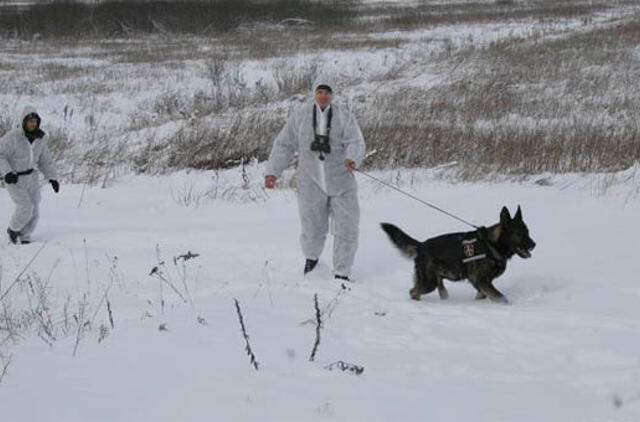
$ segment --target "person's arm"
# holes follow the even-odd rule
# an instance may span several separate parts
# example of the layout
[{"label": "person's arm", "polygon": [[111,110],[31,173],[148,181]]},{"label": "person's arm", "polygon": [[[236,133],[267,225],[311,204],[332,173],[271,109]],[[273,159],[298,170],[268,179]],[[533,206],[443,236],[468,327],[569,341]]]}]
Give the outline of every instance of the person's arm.
[{"label": "person's arm", "polygon": [[343,143],[346,147],[346,152],[345,165],[348,170],[352,171],[361,164],[364,157],[366,148],[364,138],[360,128],[353,114],[349,112],[346,125],[345,126],[343,134]]},{"label": "person's arm", "polygon": [[275,140],[267,163],[265,183],[266,187],[270,188],[274,186],[275,180],[281,176],[283,171],[289,166],[298,148],[296,116],[294,113],[288,120],[284,127],[277,136]]},{"label": "person's arm", "polygon": [[9,162],[9,160],[14,152],[13,144],[11,141],[10,136],[11,132],[9,132],[0,139],[0,176],[3,176],[14,171]]},{"label": "person's arm", "polygon": [[43,143],[43,148],[37,163],[39,169],[47,180],[57,180],[58,176],[56,171],[53,165],[53,162],[50,151],[48,147],[48,137],[46,137],[41,140]]}]

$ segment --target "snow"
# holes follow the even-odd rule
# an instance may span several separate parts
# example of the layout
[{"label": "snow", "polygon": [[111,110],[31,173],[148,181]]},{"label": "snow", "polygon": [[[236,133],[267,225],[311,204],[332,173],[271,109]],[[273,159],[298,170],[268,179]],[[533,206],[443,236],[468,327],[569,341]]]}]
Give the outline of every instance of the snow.
[{"label": "snow", "polygon": [[[623,172],[604,174],[535,175],[516,183],[503,175],[487,176],[491,183],[450,183],[447,174],[457,172],[455,163],[432,170],[407,169],[374,174],[477,224],[493,224],[503,204],[513,211],[520,205],[537,246],[530,261],[514,258],[495,284],[510,299],[510,306],[474,301],[475,291],[466,283],[447,283],[451,299],[442,302],[434,292],[418,302],[409,299],[413,264],[398,254],[378,226],[383,221],[394,223],[418,240],[467,227],[360,176],[361,238],[353,282],[343,286],[331,277],[331,236],[317,270],[303,278],[296,199],[293,190],[262,191],[263,165],[249,165],[246,190],[239,169],[216,172],[183,172],[157,177],[124,175],[104,188],[63,183],[59,196],[43,185],[42,218],[34,245],[16,247],[0,243],[0,298],[26,266],[27,270],[0,305],[0,326],[7,311],[17,318],[29,314],[35,300],[25,280],[49,282],[46,292],[56,338],[49,346],[35,324],[12,340],[0,329],[0,422],[45,421],[396,421],[640,421],[640,288],[637,283],[639,239],[640,162]],[[71,46],[31,44],[35,52],[8,40],[3,57],[1,112],[13,115],[26,103],[38,103],[48,128],[63,128],[83,142],[93,130],[134,145],[147,137],[160,140],[183,127],[186,116],[157,114],[157,98],[163,96],[187,103],[197,91],[211,92],[212,80],[206,69],[220,47],[210,40],[199,42],[193,60],[174,59],[156,63],[128,63],[127,51],[156,48],[167,40],[153,38]],[[340,75],[346,101],[359,101],[375,90],[435,86],[451,78],[452,69],[439,67],[437,55],[513,39],[546,40],[626,22],[638,6],[617,6],[584,18],[532,19],[428,27],[420,30],[333,36],[354,43],[356,49],[316,48],[261,60],[239,54],[225,63],[225,84],[276,89],[276,75],[322,63],[322,70]],[[314,338],[314,294],[325,314],[316,362],[308,362]],[[73,319],[84,296],[92,322],[75,352],[77,327]],[[259,372],[250,366],[233,301],[239,301]],[[187,299],[187,304],[165,284],[161,290],[167,306],[162,310],[159,278],[149,273],[162,260],[161,271]],[[339,360],[365,367],[361,376],[324,368]],[[13,209],[5,189],[0,189],[0,220],[7,221]],[[284,113],[295,98],[268,104],[270,112]],[[172,259],[189,251],[200,256],[183,264]],[[116,327],[111,329],[104,298],[107,291]],[[524,126],[535,121],[512,114],[504,118]],[[370,3],[419,4],[413,0],[366,0]],[[584,68],[584,77],[601,74],[601,67]],[[205,118],[223,121],[236,109]],[[50,66],[68,66],[70,71],[44,72]],[[364,41],[398,41],[382,48]],[[5,377],[1,370],[11,356]]]},{"label": "snow", "polygon": [[[408,299],[413,264],[399,256],[378,226],[388,220],[419,239],[467,227],[360,176],[361,240],[353,282],[345,290],[331,277],[330,239],[318,269],[306,278],[301,275],[303,261],[297,242],[299,227],[295,195],[290,189],[264,193],[259,187],[262,166],[249,167],[250,186],[243,190],[239,169],[218,173],[204,172],[183,172],[161,177],[128,176],[107,189],[65,184],[57,197],[46,185],[37,244],[21,247],[0,245],[3,292],[46,240],[47,244],[26,273],[50,279],[49,297],[56,324],[61,324],[62,306],[70,294],[72,314],[83,293],[98,316],[73,357],[75,334],[61,335],[51,348],[30,331],[16,343],[3,346],[14,356],[0,387],[1,421],[201,421],[208,420],[463,421],[631,421],[640,418],[640,403],[628,400],[640,392],[640,288],[637,284],[637,260],[640,204],[614,189],[603,196],[593,196],[591,175],[550,176],[551,186],[538,186],[534,182],[450,184],[417,170],[375,174],[480,225],[496,223],[501,206],[521,207],[537,246],[530,261],[514,258],[495,284],[512,302],[508,306],[474,300],[474,291],[467,283],[447,283],[451,299],[442,302],[434,292],[417,302]],[[165,285],[165,314],[160,310],[158,280],[148,274],[157,261],[156,244],[165,263],[163,272],[185,293],[180,274],[171,257],[190,251],[201,255],[187,262],[186,282],[194,303],[186,304]],[[321,310],[328,306],[315,363],[308,361],[315,334],[313,297],[317,292]],[[252,348],[261,367],[257,372],[250,366],[232,299],[239,299]],[[98,343],[98,325],[107,323],[107,312],[100,299],[108,285],[116,328]],[[323,369],[338,359],[365,367],[362,375]],[[26,291],[22,285],[7,296],[16,309],[24,305]],[[0,214],[6,221],[12,209],[5,190],[0,190]],[[613,395],[628,401],[620,408],[613,406]],[[178,204],[191,192],[192,206]],[[636,177],[627,171],[621,178]]]}]

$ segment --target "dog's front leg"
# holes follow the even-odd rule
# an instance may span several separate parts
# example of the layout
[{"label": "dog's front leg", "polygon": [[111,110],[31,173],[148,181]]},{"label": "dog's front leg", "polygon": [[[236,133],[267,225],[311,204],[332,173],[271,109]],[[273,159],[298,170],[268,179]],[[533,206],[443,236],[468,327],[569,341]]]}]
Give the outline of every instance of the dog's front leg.
[{"label": "dog's front leg", "polygon": [[481,280],[476,283],[476,287],[479,291],[481,293],[488,297],[492,301],[500,303],[508,304],[509,302],[505,296],[498,290],[494,287],[491,281]]},{"label": "dog's front leg", "polygon": [[477,291],[476,295],[475,300],[483,300],[487,298],[487,295],[481,291],[476,282],[471,280],[469,280],[471,284],[476,290]]}]

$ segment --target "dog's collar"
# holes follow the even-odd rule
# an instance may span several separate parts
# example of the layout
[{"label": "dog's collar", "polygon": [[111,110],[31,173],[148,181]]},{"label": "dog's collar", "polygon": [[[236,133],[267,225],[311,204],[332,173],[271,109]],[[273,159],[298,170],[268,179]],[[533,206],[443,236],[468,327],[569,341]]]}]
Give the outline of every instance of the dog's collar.
[{"label": "dog's collar", "polygon": [[500,254],[502,259],[509,259],[513,256],[515,252],[511,250],[511,247],[507,244],[501,241],[502,237],[500,237],[497,242],[495,246],[496,246],[496,248]]},{"label": "dog's collar", "polygon": [[483,226],[477,229],[478,236],[486,245],[490,253],[493,258],[499,261],[503,261],[510,258],[514,254],[510,252],[508,247],[505,248],[506,245],[502,245],[500,240],[502,234],[499,235],[496,241],[492,241],[489,235],[489,229]]}]

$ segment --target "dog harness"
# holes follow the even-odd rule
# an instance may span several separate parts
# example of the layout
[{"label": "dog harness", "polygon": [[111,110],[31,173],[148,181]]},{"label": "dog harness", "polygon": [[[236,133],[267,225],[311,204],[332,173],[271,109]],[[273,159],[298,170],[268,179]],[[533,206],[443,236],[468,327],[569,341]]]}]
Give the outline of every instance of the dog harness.
[{"label": "dog harness", "polygon": [[486,227],[481,227],[476,231],[466,233],[463,240],[461,242],[461,253],[462,257],[461,261],[465,264],[487,258],[488,247],[487,246],[487,231]]}]

